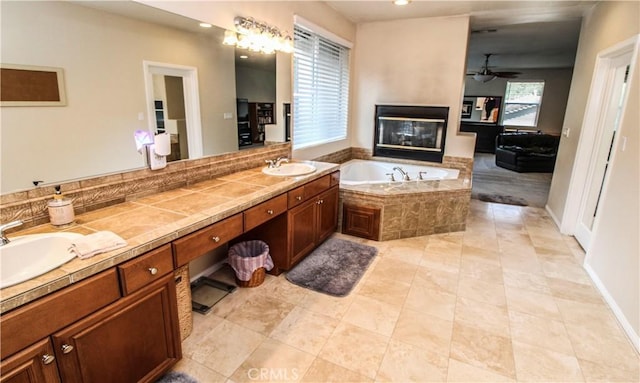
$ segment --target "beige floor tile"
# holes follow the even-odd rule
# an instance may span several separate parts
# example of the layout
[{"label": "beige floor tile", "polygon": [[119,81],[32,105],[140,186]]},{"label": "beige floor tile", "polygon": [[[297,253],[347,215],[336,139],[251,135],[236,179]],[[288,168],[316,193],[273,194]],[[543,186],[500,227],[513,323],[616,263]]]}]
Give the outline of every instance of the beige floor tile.
[{"label": "beige floor tile", "polygon": [[547,283],[551,293],[554,297],[586,303],[599,304],[604,304],[604,301],[600,293],[590,284],[577,283],[563,279],[551,278],[547,278]]},{"label": "beige floor tile", "polygon": [[457,360],[476,367],[490,370],[494,372],[511,378],[515,378],[515,370],[512,347],[510,338],[496,335],[487,331],[481,330],[455,322],[453,329],[450,357]]},{"label": "beige floor tile", "polygon": [[510,311],[509,315],[512,340],[570,355],[574,353],[573,349],[563,322],[535,316],[515,311]]},{"label": "beige floor tile", "polygon": [[527,251],[526,249],[519,248],[514,250],[503,250],[501,254],[501,264],[504,270],[512,270],[536,274],[544,275],[542,264],[536,255],[534,250]]},{"label": "beige floor tile", "polygon": [[374,378],[379,368],[386,350],[389,338],[347,323],[341,323],[319,353],[318,357],[336,364],[370,378]]},{"label": "beige floor tile", "polygon": [[508,309],[510,311],[517,311],[548,319],[560,320],[562,319],[555,300],[551,295],[539,293],[507,286],[505,287]]},{"label": "beige floor tile", "polygon": [[449,359],[447,382],[457,382],[461,383],[482,382],[490,383],[505,382],[515,382],[514,379],[501,375],[493,371],[481,368],[465,363],[459,361],[455,359]]},{"label": "beige floor tile", "polygon": [[547,278],[541,274],[533,274],[515,270],[503,269],[503,279],[505,286],[546,294],[551,293]]},{"label": "beige floor tile", "polygon": [[369,378],[340,366],[320,358],[316,358],[311,365],[301,382],[310,383],[358,383],[373,382],[373,379]]},{"label": "beige floor tile", "polygon": [[587,285],[591,285],[591,281],[583,267],[575,263],[571,262],[555,261],[557,262],[546,261],[542,261],[542,266],[544,273],[547,277],[567,280],[572,282],[585,284]]},{"label": "beige floor tile", "polygon": [[387,258],[383,257],[380,258],[367,278],[384,279],[390,280],[396,282],[407,283],[411,283],[416,272],[418,265]]},{"label": "beige floor tile", "polygon": [[462,245],[457,239],[452,241],[447,238],[437,237],[431,237],[428,242],[424,250],[427,254],[434,254],[448,256],[459,256],[461,253]]},{"label": "beige floor tile", "polygon": [[201,343],[199,348],[194,352],[191,359],[225,376],[230,376],[242,363],[266,338],[266,337],[258,333],[225,320],[222,324],[206,335]]},{"label": "beige floor tile", "polygon": [[317,355],[339,323],[338,320],[327,316],[309,311],[299,307],[295,307],[287,316],[273,331],[270,337],[288,345],[299,349],[313,355]]},{"label": "beige floor tile", "polygon": [[176,371],[183,372],[194,378],[196,380],[200,382],[222,383],[226,382],[227,378],[221,374],[195,361],[185,357],[182,358],[172,369],[172,371]]},{"label": "beige floor tile", "polygon": [[404,245],[392,246],[394,245],[389,246],[386,250],[381,253],[381,256],[386,259],[418,265],[420,264],[424,251],[425,243],[420,247],[414,247],[403,244]]},{"label": "beige floor tile", "polygon": [[268,339],[259,346],[238,368],[230,378],[235,382],[253,382],[257,381],[264,382],[296,382],[300,381],[315,358],[314,356],[272,339]]},{"label": "beige floor tile", "polygon": [[371,276],[364,281],[357,293],[359,295],[364,296],[388,303],[392,305],[403,304],[405,301],[411,285],[407,283],[398,282],[388,279],[380,279],[374,276]]},{"label": "beige floor tile", "polygon": [[508,312],[505,306],[495,306],[488,304],[479,302],[462,297],[458,297],[455,310],[455,321],[465,325],[490,332],[497,335],[506,336],[510,335],[510,328]]},{"label": "beige floor tile", "polygon": [[493,305],[504,307],[506,304],[505,289],[504,285],[497,283],[488,283],[481,280],[470,278],[462,278],[461,276],[458,286],[458,296]]},{"label": "beige floor tile", "polygon": [[411,286],[404,307],[416,311],[434,316],[449,321],[453,320],[456,302],[456,295],[444,291],[439,289],[437,290],[432,289],[430,284],[422,282],[422,280],[417,279]]},{"label": "beige floor tile", "polygon": [[499,249],[497,235],[494,230],[490,232],[474,233],[465,233],[463,243],[465,245],[480,248],[487,250],[491,250],[498,251]]},{"label": "beige floor tile", "polygon": [[517,377],[518,381],[529,382],[583,382],[584,380],[578,361],[575,357],[564,354],[514,341],[513,344],[513,349],[516,366]]},{"label": "beige floor tile", "polygon": [[336,297],[316,292],[311,291],[302,300],[299,305],[307,310],[328,316],[338,319],[342,318],[351,304],[353,299],[353,293],[345,297]]},{"label": "beige floor tile", "polygon": [[382,335],[389,336],[392,334],[399,316],[402,306],[401,304],[393,305],[364,296],[355,295],[352,303],[342,319],[343,321],[374,332]]},{"label": "beige floor tile", "polygon": [[625,370],[618,368],[600,364],[589,361],[578,359],[585,381],[590,382],[610,383],[614,382],[619,383],[640,382],[640,372],[637,368],[633,371]]},{"label": "beige floor tile", "polygon": [[447,372],[447,358],[443,356],[434,357],[433,354],[426,354],[421,348],[392,339],[389,344],[376,378],[376,382],[434,382],[445,381]]},{"label": "beige floor tile", "polygon": [[490,250],[479,248],[474,246],[464,245],[462,251],[462,261],[468,260],[479,261],[486,263],[492,264],[496,266],[500,266],[500,255],[499,251],[494,250]]},{"label": "beige floor tile", "polygon": [[460,252],[462,250],[458,250],[456,254],[443,254],[431,251],[427,249],[424,254],[422,258],[419,266],[451,273],[457,274],[459,271],[459,266],[461,257]]},{"label": "beige floor tile", "polygon": [[503,284],[503,270],[499,263],[495,264],[475,259],[470,259],[463,256],[460,265],[460,278],[474,278],[490,283],[494,283]]},{"label": "beige floor tile", "polygon": [[295,306],[287,302],[264,296],[258,296],[253,299],[249,299],[243,304],[240,310],[236,310],[227,316],[227,320],[255,331],[267,336],[272,332],[291,311]]},{"label": "beige floor tile", "polygon": [[453,325],[452,321],[445,320],[418,312],[413,310],[403,309],[396,325],[392,338],[421,348],[427,353],[434,355],[448,356],[452,330]]},{"label": "beige floor tile", "polygon": [[454,294],[457,294],[459,272],[449,272],[422,266],[421,265],[418,269],[414,278],[414,283],[418,283],[433,290],[439,290]]},{"label": "beige floor tile", "polygon": [[600,326],[585,319],[583,325],[567,323],[567,331],[577,358],[613,368],[625,370],[636,373],[640,373],[640,358],[629,341],[621,330],[615,331],[608,326]]},{"label": "beige floor tile", "polygon": [[193,325],[191,334],[182,342],[182,348],[183,356],[188,358],[192,356],[195,351],[201,346],[201,344],[207,335],[224,322],[224,319],[210,313],[205,315],[193,312]]},{"label": "beige floor tile", "polygon": [[603,303],[591,303],[567,299],[556,298],[556,304],[560,311],[565,322],[581,325],[587,324],[591,326],[597,326],[598,332],[605,332],[609,335],[614,334],[621,334],[621,329],[615,317],[608,306]]},{"label": "beige floor tile", "polygon": [[270,297],[296,305],[300,303],[309,292],[309,290],[299,286],[295,285],[287,280],[282,274],[272,282],[261,287],[260,293]]}]

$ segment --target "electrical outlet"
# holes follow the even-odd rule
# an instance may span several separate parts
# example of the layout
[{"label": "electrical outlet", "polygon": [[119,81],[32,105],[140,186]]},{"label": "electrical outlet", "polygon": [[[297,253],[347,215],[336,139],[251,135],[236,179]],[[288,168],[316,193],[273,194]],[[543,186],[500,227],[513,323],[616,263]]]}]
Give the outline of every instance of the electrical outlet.
[{"label": "electrical outlet", "polygon": [[223,118],[226,120],[231,119],[233,118],[233,114],[230,112],[226,112],[223,114]]}]

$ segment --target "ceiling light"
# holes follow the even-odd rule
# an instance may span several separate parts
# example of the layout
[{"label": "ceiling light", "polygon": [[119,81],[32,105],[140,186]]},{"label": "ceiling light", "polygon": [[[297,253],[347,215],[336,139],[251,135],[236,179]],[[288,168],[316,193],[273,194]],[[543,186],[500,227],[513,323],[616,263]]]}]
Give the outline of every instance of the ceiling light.
[{"label": "ceiling light", "polygon": [[258,21],[252,18],[236,17],[234,21],[236,31],[229,30],[225,31],[225,36],[223,42],[226,45],[234,45],[239,48],[246,49],[256,52],[260,52],[264,54],[272,54],[278,51],[289,53],[293,52],[293,39],[287,34],[282,33],[278,28]]},{"label": "ceiling light", "polygon": [[395,0],[392,2],[396,5],[401,6],[406,5],[410,3],[410,0]]},{"label": "ceiling light", "polygon": [[205,28],[211,28],[212,26],[212,24],[207,23],[203,22],[199,24],[200,27]]},{"label": "ceiling light", "polygon": [[473,78],[474,80],[485,83],[490,81],[496,78],[496,75],[494,74],[486,74],[478,73],[473,76]]},{"label": "ceiling light", "polygon": [[247,59],[250,57],[246,55],[240,55],[239,58],[242,59]]}]

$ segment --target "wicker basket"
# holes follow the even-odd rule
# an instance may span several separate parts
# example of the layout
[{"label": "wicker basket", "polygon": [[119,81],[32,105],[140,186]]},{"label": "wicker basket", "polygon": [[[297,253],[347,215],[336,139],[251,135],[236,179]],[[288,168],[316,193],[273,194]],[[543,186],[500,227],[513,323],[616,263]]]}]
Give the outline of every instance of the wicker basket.
[{"label": "wicker basket", "polygon": [[239,280],[236,275],[236,284],[240,287],[256,287],[262,284],[265,279],[266,271],[264,267],[260,267],[253,272],[250,280],[246,281]]},{"label": "wicker basket", "polygon": [[178,310],[178,317],[181,339],[184,341],[191,333],[193,328],[192,311],[192,300],[189,276],[189,267],[188,264],[179,268],[174,271],[174,277],[176,280],[180,277],[180,281],[176,283],[176,290]]}]

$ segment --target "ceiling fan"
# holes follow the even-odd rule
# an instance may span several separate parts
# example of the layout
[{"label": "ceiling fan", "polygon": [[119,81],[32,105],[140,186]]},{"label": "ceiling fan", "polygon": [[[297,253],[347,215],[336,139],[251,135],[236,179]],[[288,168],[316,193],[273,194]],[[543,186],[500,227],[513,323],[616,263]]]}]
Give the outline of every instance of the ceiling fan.
[{"label": "ceiling fan", "polygon": [[485,61],[484,66],[479,72],[471,73],[467,73],[468,76],[473,76],[474,80],[485,83],[494,79],[497,77],[502,78],[516,78],[520,72],[507,72],[503,71],[499,72],[494,72],[490,70],[488,65],[489,57],[493,54],[485,54]]}]

